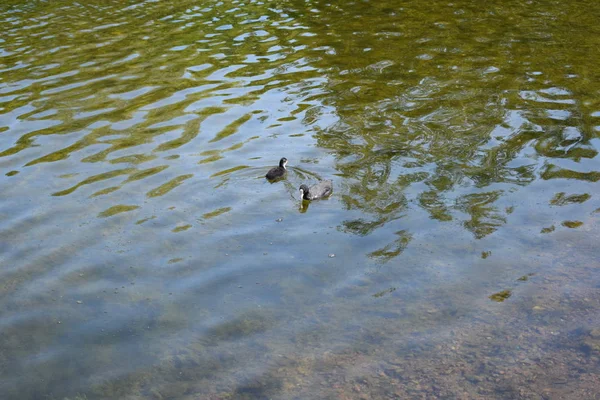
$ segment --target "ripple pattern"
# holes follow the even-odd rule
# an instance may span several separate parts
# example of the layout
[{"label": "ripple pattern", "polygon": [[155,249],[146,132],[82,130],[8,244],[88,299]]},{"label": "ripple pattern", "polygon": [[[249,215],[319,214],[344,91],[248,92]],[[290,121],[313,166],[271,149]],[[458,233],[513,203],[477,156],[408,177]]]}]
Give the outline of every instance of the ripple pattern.
[{"label": "ripple pattern", "polygon": [[[533,388],[511,360],[536,359],[531,371],[543,388],[555,383],[539,354],[543,349],[554,365],[579,365],[581,347],[576,332],[565,338],[542,332],[564,332],[566,323],[582,332],[598,321],[597,266],[600,105],[600,68],[592,54],[600,43],[600,6],[593,1],[487,2],[296,1],[266,2],[257,0],[30,2],[11,0],[0,3],[0,189],[0,391],[5,399],[91,399],[354,398],[360,390],[374,398],[530,398],[513,388]],[[324,178],[335,180],[332,198],[299,208],[297,186]],[[413,388],[415,381],[449,375],[436,369],[452,358],[457,378],[425,394]],[[263,176],[283,155],[290,161],[287,179],[271,184]],[[478,385],[478,372],[501,369],[518,371]],[[575,376],[591,368],[586,364],[556,375]],[[574,379],[573,397],[588,398]],[[573,352],[566,362],[554,353]]]}]

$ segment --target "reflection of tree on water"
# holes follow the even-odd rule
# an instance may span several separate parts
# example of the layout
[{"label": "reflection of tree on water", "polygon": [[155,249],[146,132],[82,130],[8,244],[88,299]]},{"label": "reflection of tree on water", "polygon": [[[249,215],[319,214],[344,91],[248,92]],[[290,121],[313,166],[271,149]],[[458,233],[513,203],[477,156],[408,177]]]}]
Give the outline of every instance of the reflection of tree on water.
[{"label": "reflection of tree on water", "polygon": [[[557,66],[555,47],[573,40],[559,25],[551,37],[534,22],[543,16],[526,4],[515,9],[500,7],[490,14],[461,1],[441,11],[428,3],[416,2],[394,10],[378,3],[334,4],[313,0],[307,13],[305,3],[295,2],[295,16],[313,32],[309,43],[318,55],[311,63],[327,76],[327,94],[320,100],[334,110],[339,122],[324,129],[315,129],[318,146],[332,151],[337,157],[336,167],[344,178],[347,192],[341,197],[348,209],[357,209],[369,217],[345,221],[339,229],[353,234],[367,235],[406,214],[416,205],[427,211],[431,218],[441,223],[468,216],[461,225],[479,239],[491,234],[507,222],[506,211],[496,204],[514,188],[533,183],[542,171],[541,179],[562,178],[597,181],[600,173],[570,171],[546,161],[553,158],[592,159],[598,154],[589,141],[593,136],[592,115],[595,101],[579,80],[568,79],[579,70],[593,69],[588,60],[561,47],[561,68],[544,69],[549,59]],[[402,237],[369,255],[388,259],[397,256],[410,240],[411,234],[404,230],[397,233]],[[517,39],[524,34],[505,22],[518,15],[530,15],[527,35],[535,40],[525,43]],[[437,34],[421,24],[423,12],[439,22]],[[405,194],[412,184],[420,187],[415,202]],[[568,28],[571,21],[561,15],[554,23]],[[449,20],[444,13],[460,12],[463,17]],[[576,66],[571,65],[570,57],[578,57]]]},{"label": "reflection of tree on water", "polygon": [[506,223],[506,218],[498,212],[497,208],[493,206],[494,202],[501,196],[502,191],[493,191],[462,196],[459,200],[457,207],[471,216],[470,220],[464,223],[465,228],[472,232],[476,238],[482,238],[494,232],[497,228]]},{"label": "reflection of tree on water", "polygon": [[[439,7],[435,2],[414,2],[391,8],[388,2],[293,1],[277,4],[247,3],[242,14],[229,13],[229,4],[213,2],[201,13],[188,12],[190,2],[167,5],[158,3],[120,12],[112,18],[124,25],[96,32],[96,41],[108,43],[101,49],[94,48],[88,35],[74,30],[72,45],[34,60],[41,66],[60,60],[47,77],[77,69],[78,74],[46,82],[44,90],[60,90],[66,83],[83,85],[77,89],[53,94],[27,88],[5,93],[19,96],[5,105],[4,114],[31,102],[40,101],[39,111],[50,111],[54,103],[62,106],[43,129],[32,128],[0,149],[0,159],[33,149],[23,164],[59,163],[80,154],[88,172],[54,194],[67,195],[90,183],[101,186],[94,196],[110,194],[139,180],[154,179],[157,185],[147,193],[151,197],[179,184],[190,175],[175,158],[158,161],[163,152],[197,152],[202,167],[226,158],[233,159],[236,151],[250,146],[254,137],[235,136],[240,125],[262,121],[267,130],[300,117],[305,128],[312,130],[319,146],[336,154],[336,166],[344,181],[342,198],[347,208],[362,211],[361,219],[346,221],[340,229],[365,236],[410,212],[411,201],[440,223],[459,219],[462,212],[469,214],[462,225],[478,238],[488,236],[507,221],[495,205],[514,186],[526,185],[537,179],[574,179],[594,182],[600,179],[600,172],[567,167],[560,160],[591,160],[598,154],[593,144],[597,122],[597,67],[584,50],[592,38],[570,28],[575,18],[566,13],[553,17],[551,29],[546,29],[549,19],[533,5],[488,5],[483,9],[463,0]],[[264,94],[284,93],[277,114],[261,109]],[[154,25],[132,24],[132,15],[139,19],[173,14],[173,20],[158,19]],[[22,43],[8,41],[4,48],[16,50],[24,45],[39,46],[33,35]],[[158,35],[149,47],[145,38],[175,27],[182,28],[177,35]],[[38,146],[35,141],[58,135],[72,138]],[[28,79],[28,68],[10,71],[15,80]],[[139,57],[120,63],[123,47]],[[5,57],[6,66],[14,68],[21,55]],[[71,29],[57,21],[43,29]],[[406,189],[417,186],[417,194],[407,199]],[[518,26],[508,22],[525,16],[529,16]],[[146,68],[160,58],[161,68]],[[104,66],[81,66],[100,61]],[[197,23],[192,29],[184,29],[187,23]],[[174,46],[190,46],[174,52]],[[120,75],[129,75],[125,80],[114,79]],[[209,128],[222,124],[215,132]]]},{"label": "reflection of tree on water", "polygon": [[388,261],[397,256],[404,250],[412,238],[412,236],[404,230],[395,233],[399,238],[387,245],[381,249],[375,251],[368,254],[368,256],[376,259],[380,261]]}]

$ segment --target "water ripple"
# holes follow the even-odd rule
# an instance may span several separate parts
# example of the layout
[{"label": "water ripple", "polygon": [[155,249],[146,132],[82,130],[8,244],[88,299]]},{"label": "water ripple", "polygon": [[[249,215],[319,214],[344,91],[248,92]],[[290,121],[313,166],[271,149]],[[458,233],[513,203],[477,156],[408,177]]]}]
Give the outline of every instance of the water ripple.
[{"label": "water ripple", "polygon": [[[5,311],[0,322],[0,390],[8,399],[77,398],[169,397],[312,398],[355,397],[356,377],[425,359],[431,347],[464,366],[484,358],[502,366],[517,347],[530,356],[549,342],[504,341],[513,331],[483,344],[471,333],[514,325],[514,331],[565,331],[553,318],[558,314],[580,328],[592,319],[581,304],[596,304],[593,290],[598,207],[600,104],[597,98],[599,69],[589,50],[596,47],[598,5],[592,2],[472,4],[468,2],[415,2],[399,6],[388,1],[333,4],[316,0],[270,4],[259,1],[160,2],[156,1],[25,2],[10,0],[0,4],[0,160],[3,200],[0,206],[0,308]],[[300,207],[297,187],[323,178],[335,180],[332,198]],[[415,396],[405,383],[419,380],[402,372],[386,375],[395,386],[386,393],[383,384],[368,384],[374,398]],[[472,357],[438,350],[468,335],[470,349],[498,348],[498,353]],[[269,184],[263,175],[284,156],[289,159],[287,179]],[[463,382],[465,389],[485,398],[496,392]],[[507,301],[493,304],[489,296],[512,288]],[[534,304],[555,308],[542,321]],[[464,391],[437,392],[432,397],[460,397]],[[522,276],[539,277],[539,281],[514,284]]]}]

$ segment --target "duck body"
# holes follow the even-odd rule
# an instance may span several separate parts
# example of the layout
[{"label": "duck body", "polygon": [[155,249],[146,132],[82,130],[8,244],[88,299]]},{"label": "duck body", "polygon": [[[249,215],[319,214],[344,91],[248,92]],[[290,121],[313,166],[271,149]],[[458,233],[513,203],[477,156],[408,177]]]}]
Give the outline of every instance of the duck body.
[{"label": "duck body", "polygon": [[279,166],[271,169],[268,172],[265,176],[268,180],[273,180],[282,177],[286,174],[287,170],[286,169],[287,160],[285,157],[280,159]]},{"label": "duck body", "polygon": [[309,200],[315,200],[327,197],[332,193],[333,189],[333,184],[331,180],[324,180],[310,187],[308,187],[304,184],[300,186],[299,191],[300,189],[302,199]]}]

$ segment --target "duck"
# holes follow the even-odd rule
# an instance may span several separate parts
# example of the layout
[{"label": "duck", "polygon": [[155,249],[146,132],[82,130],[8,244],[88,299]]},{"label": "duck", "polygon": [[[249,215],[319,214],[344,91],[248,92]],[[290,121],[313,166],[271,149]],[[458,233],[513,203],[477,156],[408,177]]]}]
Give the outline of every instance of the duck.
[{"label": "duck", "polygon": [[267,174],[265,175],[268,180],[272,180],[284,176],[287,170],[286,169],[286,165],[288,161],[284,156],[280,161],[278,167],[275,167],[269,170]]},{"label": "duck", "polygon": [[308,188],[306,184],[302,184],[299,188],[301,199],[310,200],[314,200],[323,198],[327,197],[332,193],[333,189],[333,184],[331,180],[324,180]]}]

